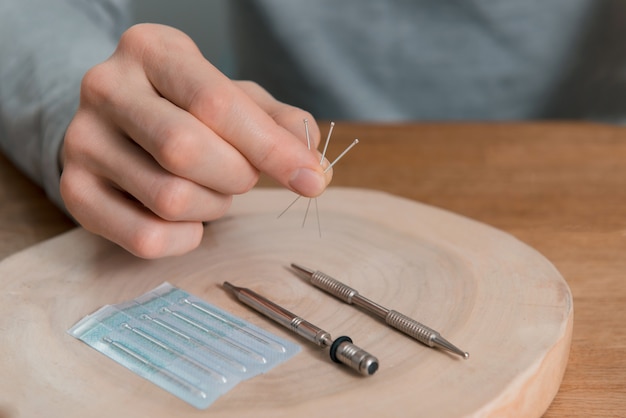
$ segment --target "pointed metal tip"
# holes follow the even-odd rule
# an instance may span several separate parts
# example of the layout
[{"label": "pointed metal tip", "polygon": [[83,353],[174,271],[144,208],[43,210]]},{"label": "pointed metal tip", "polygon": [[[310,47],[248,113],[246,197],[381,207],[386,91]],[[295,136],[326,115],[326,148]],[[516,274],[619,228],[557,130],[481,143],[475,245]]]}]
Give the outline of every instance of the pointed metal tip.
[{"label": "pointed metal tip", "polygon": [[458,355],[465,359],[469,359],[469,353],[463,351],[442,337],[441,336],[437,336],[431,340],[434,346],[443,349]]},{"label": "pointed metal tip", "polygon": [[297,272],[305,274],[308,278],[312,277],[315,271],[306,267],[293,263],[291,263],[291,267],[294,268]]}]

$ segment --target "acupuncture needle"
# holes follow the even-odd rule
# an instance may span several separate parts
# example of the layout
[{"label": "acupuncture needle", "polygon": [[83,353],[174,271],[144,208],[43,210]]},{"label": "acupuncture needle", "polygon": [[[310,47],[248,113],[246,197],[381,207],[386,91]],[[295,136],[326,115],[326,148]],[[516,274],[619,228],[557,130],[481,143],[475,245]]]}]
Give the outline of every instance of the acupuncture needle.
[{"label": "acupuncture needle", "polygon": [[175,374],[165,369],[159,368],[142,355],[131,349],[123,344],[104,336],[103,341],[116,349],[133,358],[152,370],[185,389],[200,398],[205,399],[207,398],[207,394],[203,391],[199,389],[194,385]]},{"label": "acupuncture needle", "polygon": [[[308,119],[305,118],[303,121],[305,129],[305,135],[308,149],[311,150],[311,144],[309,131],[308,124]],[[306,209],[303,219],[302,226],[304,228],[310,207],[311,202],[312,198],[309,198]],[[287,207],[278,217],[279,218],[294,204],[300,199],[301,195],[298,195]],[[321,237],[321,227],[319,223],[319,213],[317,214],[318,224],[318,230]],[[320,166],[323,161],[323,156],[320,162]],[[317,209],[317,198],[316,201],[316,211]],[[329,136],[327,140],[328,142]]]},{"label": "acupuncture needle", "polygon": [[[322,165],[324,161],[326,153],[335,123],[331,121],[329,130],[320,160],[320,165]],[[317,220],[318,230],[319,237],[321,238],[322,234],[321,229],[321,224],[320,220],[318,202],[316,197],[314,201],[315,203],[315,211]],[[302,227],[304,227],[309,209],[311,199],[309,199],[306,212],[303,220]],[[308,136],[308,128],[307,130],[307,138]]]},{"label": "acupuncture needle", "polygon": [[249,350],[241,346],[230,339],[215,332],[207,328],[190,318],[185,315],[175,311],[170,310],[169,308],[164,307],[160,309],[163,311],[170,314],[188,324],[218,339],[220,339],[226,344],[230,346],[234,349],[239,351],[253,358],[260,363],[267,364],[267,359],[258,353]]},{"label": "acupuncture needle", "polygon": [[207,367],[184,353],[169,346],[162,341],[150,334],[139,328],[134,327],[127,323],[123,323],[121,326],[142,338],[163,349],[195,367],[196,367],[217,380],[223,383],[227,383],[227,377],[214,370]]},{"label": "acupuncture needle", "polygon": [[[309,130],[308,123],[308,119],[305,118],[304,121],[305,130],[305,134],[307,142],[307,146],[310,151],[311,149],[311,144]],[[302,227],[304,228],[312,200],[310,197],[307,203],[307,207],[303,218]],[[318,223],[318,228],[320,232],[320,236],[321,235],[321,231],[320,226]],[[320,164],[321,166],[321,161]]]},{"label": "acupuncture needle", "polygon": [[[356,139],[324,170],[324,173],[328,172],[351,148],[359,142],[358,139]],[[320,165],[322,165],[326,154],[329,143],[335,124],[334,122],[331,122],[329,131],[326,139],[324,148],[320,160]],[[302,196],[298,195],[278,216],[277,218],[279,218],[293,206]],[[305,124],[305,131],[307,126],[308,120]],[[311,141],[307,140],[309,145]],[[308,138],[308,132],[307,135]],[[309,148],[310,150],[310,144]]]},{"label": "acupuncture needle", "polygon": [[[323,172],[325,173],[329,171],[340,159],[356,145],[359,143],[359,139],[355,139],[338,157],[336,157],[334,161],[330,163],[328,167],[325,168]],[[279,218],[291,208],[302,196],[303,195],[299,195],[276,217]]]},{"label": "acupuncture needle", "polygon": [[151,322],[177,336],[193,344],[197,347],[221,359],[225,362],[243,372],[247,371],[246,366],[238,362],[219,351],[207,345],[203,342],[186,334],[176,327],[162,321],[157,318],[153,318],[146,314],[142,314],[140,318]]},{"label": "acupuncture needle", "polygon": [[[331,121],[329,131],[328,133],[320,160],[320,165],[323,165],[326,153],[330,140],[335,124],[335,123]],[[318,229],[319,236],[321,237],[322,233],[321,232],[321,226],[319,213],[318,202],[316,197],[315,201],[315,205],[317,221]],[[304,222],[303,225],[304,227]]]},{"label": "acupuncture needle", "polygon": [[279,352],[286,352],[286,348],[274,341],[265,339],[251,329],[246,329],[238,324],[219,314],[209,310],[197,303],[182,297],[181,302],[188,304],[197,310],[223,323],[241,333]]},{"label": "acupuncture needle", "polygon": [[440,333],[394,310],[390,310],[360,295],[358,291],[324,273],[317,271],[292,263],[291,266],[299,273],[308,279],[311,284],[323,290],[350,305],[354,304],[360,307],[366,311],[384,320],[386,324],[412,337],[422,343],[432,348],[438,348],[443,349],[460,356],[465,359],[469,359],[469,353],[463,351],[442,337]]},{"label": "acupuncture needle", "polygon": [[320,160],[320,165],[322,165],[325,157],[326,153],[330,140],[335,124],[336,123],[332,122],[331,121],[329,131],[328,133]]}]

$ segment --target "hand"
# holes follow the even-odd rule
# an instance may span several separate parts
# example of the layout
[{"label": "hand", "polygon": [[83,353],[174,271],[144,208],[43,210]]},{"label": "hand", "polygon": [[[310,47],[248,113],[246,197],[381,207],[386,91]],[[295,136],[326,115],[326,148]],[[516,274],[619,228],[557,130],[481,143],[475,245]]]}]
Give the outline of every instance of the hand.
[{"label": "hand", "polygon": [[219,218],[229,207],[233,195],[249,191],[258,182],[259,172],[263,172],[297,193],[312,197],[321,194],[331,178],[319,164],[319,153],[308,149],[305,140],[303,120],[308,117],[313,149],[319,143],[319,132],[312,116],[306,112],[279,102],[255,83],[231,81],[204,59],[192,40],[178,30],[160,25],[144,24],[132,27],[123,35],[115,52],[109,59],[88,71],[82,82],[80,106],[66,133],[62,158],[61,192],[68,211],[87,229],[117,243],[135,255],[146,258],[154,258],[185,253],[200,244],[203,231],[202,222]]}]

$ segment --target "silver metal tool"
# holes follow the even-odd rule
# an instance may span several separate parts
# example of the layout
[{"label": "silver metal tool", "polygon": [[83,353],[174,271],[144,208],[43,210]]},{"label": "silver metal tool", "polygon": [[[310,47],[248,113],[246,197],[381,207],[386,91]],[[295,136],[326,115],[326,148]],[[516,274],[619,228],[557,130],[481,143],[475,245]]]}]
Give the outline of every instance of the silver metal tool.
[{"label": "silver metal tool", "polygon": [[330,334],[253,291],[249,289],[235,286],[228,282],[224,282],[223,286],[234,294],[238,300],[299,335],[321,347],[330,347],[330,357],[334,362],[345,364],[363,375],[372,375],[377,371],[379,364],[377,358],[353,344],[349,337],[343,336],[333,340]]},{"label": "silver metal tool", "polygon": [[435,347],[443,349],[458,355],[465,359],[469,359],[469,353],[461,350],[442,337],[440,333],[396,311],[388,309],[360,295],[358,291],[323,273],[292,263],[291,265],[297,273],[306,278],[310,283],[343,301],[347,303],[356,305],[368,312],[382,319],[390,326],[412,337],[422,343],[430,347]]}]

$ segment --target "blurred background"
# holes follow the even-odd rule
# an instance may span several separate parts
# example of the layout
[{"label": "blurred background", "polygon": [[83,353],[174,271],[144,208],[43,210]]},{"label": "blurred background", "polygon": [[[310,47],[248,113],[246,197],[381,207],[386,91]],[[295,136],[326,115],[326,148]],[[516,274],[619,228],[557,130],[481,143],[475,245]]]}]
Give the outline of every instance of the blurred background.
[{"label": "blurred background", "polygon": [[134,0],[136,23],[146,22],[167,24],[182,30],[195,41],[207,59],[228,75],[233,75],[234,60],[229,41],[229,29],[228,0],[178,0],[174,2],[170,0]]}]

